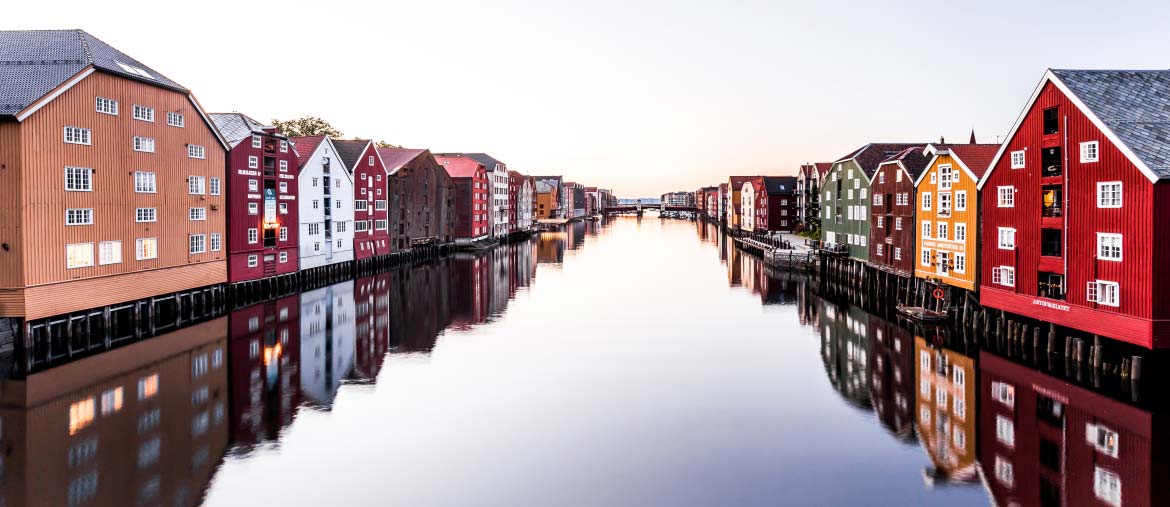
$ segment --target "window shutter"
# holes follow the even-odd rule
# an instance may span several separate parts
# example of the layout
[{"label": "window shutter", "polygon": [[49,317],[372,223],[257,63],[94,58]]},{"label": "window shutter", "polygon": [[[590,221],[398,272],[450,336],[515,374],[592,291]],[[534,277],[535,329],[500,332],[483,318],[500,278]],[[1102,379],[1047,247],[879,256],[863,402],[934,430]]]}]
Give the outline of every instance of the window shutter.
[{"label": "window shutter", "polygon": [[1000,284],[1002,280],[1001,268],[995,266],[992,270],[992,282],[996,284]]}]

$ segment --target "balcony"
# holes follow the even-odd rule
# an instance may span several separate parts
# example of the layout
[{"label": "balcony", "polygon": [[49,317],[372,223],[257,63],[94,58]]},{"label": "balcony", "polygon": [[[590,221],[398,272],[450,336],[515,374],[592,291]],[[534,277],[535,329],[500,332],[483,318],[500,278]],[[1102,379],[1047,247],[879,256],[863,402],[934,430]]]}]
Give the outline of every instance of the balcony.
[{"label": "balcony", "polygon": [[1042,148],[1041,156],[1042,178],[1055,178],[1063,175],[1063,156],[1061,147]]},{"label": "balcony", "polygon": [[1063,215],[1062,203],[1063,205],[1063,187],[1050,185],[1042,187],[1042,218],[1061,218]]}]

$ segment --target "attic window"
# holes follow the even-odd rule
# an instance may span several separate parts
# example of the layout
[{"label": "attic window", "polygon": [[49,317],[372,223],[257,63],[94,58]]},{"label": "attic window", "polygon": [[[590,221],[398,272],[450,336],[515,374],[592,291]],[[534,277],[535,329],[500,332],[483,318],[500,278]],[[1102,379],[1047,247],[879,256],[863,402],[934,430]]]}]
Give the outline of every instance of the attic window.
[{"label": "attic window", "polygon": [[1049,135],[1059,133],[1059,109],[1056,107],[1043,110],[1043,135]]},{"label": "attic window", "polygon": [[154,80],[155,78],[149,73],[143,69],[138,67],[132,66],[121,62],[115,61],[116,64],[123,69],[126,73],[134,74],[145,78]]}]

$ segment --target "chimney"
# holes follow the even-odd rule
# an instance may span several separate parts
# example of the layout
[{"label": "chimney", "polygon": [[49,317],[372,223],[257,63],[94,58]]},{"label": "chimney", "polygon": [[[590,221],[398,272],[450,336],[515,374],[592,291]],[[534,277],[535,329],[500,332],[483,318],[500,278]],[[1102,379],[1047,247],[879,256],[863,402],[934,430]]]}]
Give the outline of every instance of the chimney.
[{"label": "chimney", "polygon": [[976,139],[976,138],[973,128],[971,132],[969,144],[973,144],[971,145],[977,144]]},{"label": "chimney", "polygon": [[945,137],[941,136],[940,135],[940,139],[939,144],[943,145],[947,144],[945,142]]}]

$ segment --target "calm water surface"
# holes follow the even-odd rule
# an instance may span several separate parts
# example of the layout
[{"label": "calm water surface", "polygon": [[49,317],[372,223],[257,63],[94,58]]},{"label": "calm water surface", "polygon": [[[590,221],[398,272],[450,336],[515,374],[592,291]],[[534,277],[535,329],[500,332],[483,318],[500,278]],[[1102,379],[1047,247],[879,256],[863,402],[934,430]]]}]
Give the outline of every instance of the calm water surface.
[{"label": "calm water surface", "polygon": [[[1131,411],[1149,445],[1151,413],[1007,362],[984,360],[966,346],[941,347],[939,337],[910,331],[855,307],[819,298],[803,278],[770,270],[729,247],[710,225],[648,217],[582,224],[477,257],[468,256],[367,277],[232,312],[229,316],[3,384],[10,407],[1,412],[4,446],[3,505],[525,505],[987,505],[993,501],[1040,505],[1045,482],[1036,454],[997,448],[993,401],[979,399],[979,379],[1014,378],[1068,404],[1068,452],[1085,447],[1084,429],[1074,425],[1074,411]],[[1149,505],[1149,452],[1141,459],[1121,454],[1122,465],[1146,469],[1146,489],[1124,475],[1126,505]],[[1028,421],[1016,419],[1013,446],[1037,446],[1035,412]],[[1091,464],[1088,479],[1071,480],[1057,496],[1094,495]],[[1005,481],[996,458],[1014,462],[1013,476]],[[1021,389],[1018,407],[1038,402]]]}]

